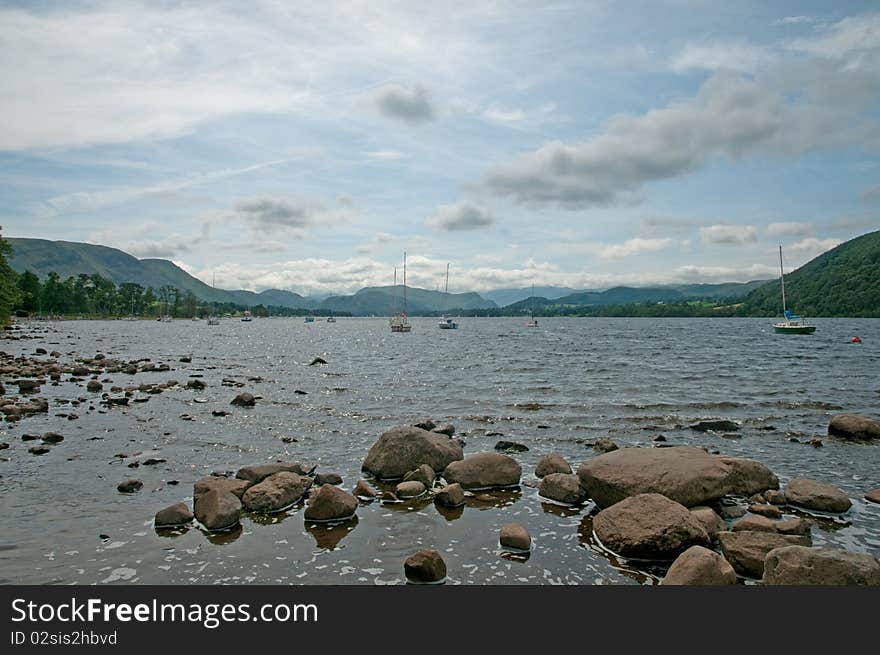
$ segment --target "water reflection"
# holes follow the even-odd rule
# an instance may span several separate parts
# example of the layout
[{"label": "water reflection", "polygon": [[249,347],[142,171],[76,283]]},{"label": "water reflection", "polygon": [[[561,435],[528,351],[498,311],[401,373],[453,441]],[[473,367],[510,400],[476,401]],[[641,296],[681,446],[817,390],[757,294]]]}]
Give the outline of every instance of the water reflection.
[{"label": "water reflection", "polygon": [[200,530],[205,536],[210,543],[220,546],[230,544],[236,541],[243,533],[243,527],[240,523],[228,530],[220,532],[209,532],[200,528]]},{"label": "water reflection", "polygon": [[461,505],[457,507],[449,507],[437,504],[435,504],[438,513],[450,522],[454,521],[462,517],[466,505]]},{"label": "water reflection", "polygon": [[352,518],[340,523],[334,523],[330,524],[306,522],[305,527],[306,531],[314,538],[317,546],[322,549],[331,550],[335,549],[341,540],[347,536],[358,525],[359,519],[355,514]]},{"label": "water reflection", "polygon": [[186,534],[190,528],[190,524],[171,527],[154,527],[156,535],[163,538],[175,538]]},{"label": "water reflection", "polygon": [[522,493],[521,488],[517,487],[512,489],[501,489],[476,492],[471,496],[466,496],[466,507],[482,510],[505,507],[517,503],[522,497]]},{"label": "water reflection", "polygon": [[583,511],[584,507],[579,505],[565,505],[549,502],[541,502],[541,509],[547,514],[551,514],[562,518],[566,518],[578,515]]}]

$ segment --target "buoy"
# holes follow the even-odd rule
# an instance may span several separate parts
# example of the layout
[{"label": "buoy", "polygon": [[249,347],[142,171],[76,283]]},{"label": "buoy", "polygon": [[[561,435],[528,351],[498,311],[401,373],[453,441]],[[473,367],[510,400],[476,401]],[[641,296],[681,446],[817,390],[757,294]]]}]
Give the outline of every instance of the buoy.
[{"label": "buoy", "polygon": [[861,343],[861,341],[860,337],[856,336],[853,336],[851,340],[852,343]]}]

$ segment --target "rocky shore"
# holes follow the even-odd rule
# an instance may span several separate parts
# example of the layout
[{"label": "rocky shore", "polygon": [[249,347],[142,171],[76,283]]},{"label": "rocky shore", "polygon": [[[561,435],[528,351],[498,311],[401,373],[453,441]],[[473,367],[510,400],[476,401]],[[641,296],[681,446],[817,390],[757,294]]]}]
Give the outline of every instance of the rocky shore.
[{"label": "rocky shore", "polygon": [[[255,519],[292,514],[301,518],[306,530],[326,529],[325,544],[356,525],[363,508],[372,505],[414,508],[433,506],[444,516],[492,501],[493,496],[533,487],[542,501],[582,516],[586,545],[613,561],[644,571],[655,581],[667,585],[765,584],[880,584],[880,562],[872,554],[812,544],[815,534],[830,520],[848,515],[854,499],[823,479],[793,478],[783,484],[770,468],[755,459],[728,456],[707,448],[670,444],[664,436],[643,447],[621,447],[608,437],[589,443],[590,451],[581,461],[569,461],[560,453],[546,453],[528,468],[517,459],[529,447],[507,440],[471,447],[454,426],[423,419],[376,434],[374,444],[359,455],[363,478],[346,480],[338,472],[304,461],[255,461],[234,471],[207,472],[193,481],[191,495],[181,494],[174,504],[155,507],[152,525],[156,533],[174,535],[197,529],[213,537],[239,529],[243,518]],[[84,356],[37,347],[32,354],[14,356],[0,351],[0,410],[8,427],[21,427],[20,441],[36,443],[11,455],[9,440],[0,442],[0,457],[50,457],[69,443],[68,434],[28,430],[29,418],[50,413],[72,422],[85,415],[103,414],[145,402],[167,391],[198,393],[209,385],[199,377],[134,384],[135,375],[175,372],[173,362],[119,359],[100,353]],[[424,544],[398,563],[402,574],[413,584],[439,584],[457,575],[438,548]],[[827,425],[827,437],[874,446],[880,438],[880,421],[867,416],[835,414]],[[535,545],[527,516],[503,525],[493,536],[500,558],[527,558]],[[260,411],[261,394],[242,389],[229,394],[222,405],[208,407],[220,419],[234,411]],[[107,484],[108,492],[130,496],[144,493],[145,483],[135,472]],[[734,421],[709,419],[689,426],[695,431],[728,436],[740,429]],[[116,454],[131,469],[161,465],[166,459]],[[880,503],[880,489],[865,488],[863,494],[868,503]],[[241,381],[223,377],[222,387],[247,386]],[[27,334],[12,332],[6,338],[25,339]],[[322,357],[302,365],[327,364]]]}]

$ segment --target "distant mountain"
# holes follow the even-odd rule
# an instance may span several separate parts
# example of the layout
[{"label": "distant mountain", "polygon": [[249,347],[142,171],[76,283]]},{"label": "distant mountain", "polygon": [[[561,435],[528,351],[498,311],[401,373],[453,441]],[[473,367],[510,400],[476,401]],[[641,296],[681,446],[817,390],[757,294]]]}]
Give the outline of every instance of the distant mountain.
[{"label": "distant mountain", "polygon": [[[796,270],[785,275],[786,300],[788,308],[798,314],[814,316],[880,317],[880,231],[875,231],[850,240],[822,254]],[[780,280],[775,280],[751,292],[743,301],[742,311],[750,315],[769,316],[781,316],[782,310]]]},{"label": "distant mountain", "polygon": [[543,297],[549,299],[555,299],[567,295],[580,292],[581,290],[566,287],[550,286],[535,286],[533,291],[532,287],[516,288],[507,288],[495,289],[490,291],[480,292],[481,296],[496,303],[498,305],[503,307],[517,302],[533,296]]},{"label": "distant mountain", "polygon": [[118,284],[131,282],[155,289],[168,285],[195,294],[201,301],[255,306],[259,304],[298,308],[312,308],[318,303],[289,291],[272,289],[257,293],[245,290],[228,291],[214,288],[195,278],[168,260],[158,259],[138,259],[120,250],[104,246],[83,243],[37,239],[7,238],[14,251],[8,262],[16,272],[31,271],[43,280],[53,270],[63,278],[83,274],[98,274]]},{"label": "distant mountain", "polygon": [[[344,296],[332,296],[324,300],[318,307],[323,310],[346,311],[356,316],[375,315],[390,315],[394,309],[401,312],[403,303],[403,286],[367,287],[352,295]],[[452,313],[462,311],[497,308],[497,304],[474,292],[445,295],[443,292],[407,287],[407,312],[411,315],[427,314],[448,311]]]}]

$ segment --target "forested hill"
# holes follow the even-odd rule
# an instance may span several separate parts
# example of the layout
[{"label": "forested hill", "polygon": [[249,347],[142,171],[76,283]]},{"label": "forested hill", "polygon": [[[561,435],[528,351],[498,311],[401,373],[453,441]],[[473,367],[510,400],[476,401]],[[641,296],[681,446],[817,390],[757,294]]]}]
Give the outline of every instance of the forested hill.
[{"label": "forested hill", "polygon": [[[785,275],[786,300],[788,308],[798,314],[815,317],[880,317],[880,231],[875,231],[850,240],[819,256],[798,269]],[[776,316],[782,314],[780,281],[776,280],[754,290],[745,297],[740,313],[757,316]]]}]

